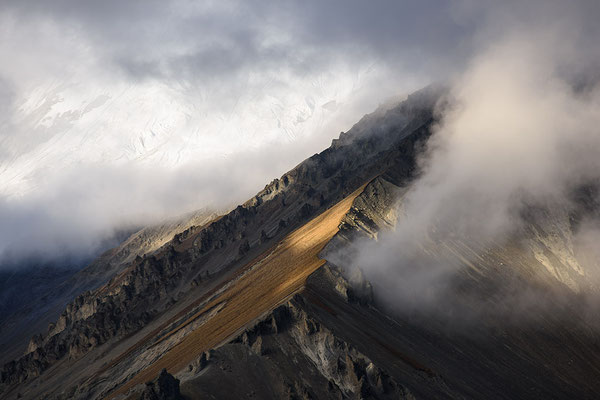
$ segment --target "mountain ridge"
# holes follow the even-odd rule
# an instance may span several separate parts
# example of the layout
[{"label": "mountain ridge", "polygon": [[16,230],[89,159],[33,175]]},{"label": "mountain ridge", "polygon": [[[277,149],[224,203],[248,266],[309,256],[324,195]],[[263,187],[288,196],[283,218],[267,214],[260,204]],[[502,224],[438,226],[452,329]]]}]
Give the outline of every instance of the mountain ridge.
[{"label": "mountain ridge", "polygon": [[[408,97],[405,101],[367,115],[323,152],[313,155],[230,212],[197,226],[192,224],[153,252],[130,259],[103,285],[74,299],[47,335],[34,339],[27,355],[3,366],[0,390],[11,395],[19,393],[27,398],[143,398],[164,390],[192,398],[218,394],[224,398],[254,397],[269,398],[485,398],[593,397],[598,388],[597,331],[580,309],[588,269],[582,269],[582,286],[572,285],[570,274],[579,272],[563,256],[573,249],[568,237],[576,231],[576,215],[550,205],[527,208],[530,222],[511,241],[490,245],[467,238],[432,235],[422,248],[425,254],[454,267],[456,272],[442,294],[453,301],[438,302],[432,309],[406,288],[400,309],[386,298],[388,289],[353,262],[360,243],[376,242],[403,221],[403,200],[420,171],[418,161],[436,122],[436,107],[445,101],[447,89],[435,84]],[[510,297],[519,292],[536,294],[550,302],[534,308],[533,318],[525,324],[519,319]],[[595,213],[594,193],[583,189],[577,204]],[[327,232],[309,252],[312,261],[299,257],[320,228]],[[214,382],[229,382],[230,392],[225,392]],[[566,346],[558,346],[561,337],[569,339]],[[255,369],[265,374],[262,380],[253,373]]]}]

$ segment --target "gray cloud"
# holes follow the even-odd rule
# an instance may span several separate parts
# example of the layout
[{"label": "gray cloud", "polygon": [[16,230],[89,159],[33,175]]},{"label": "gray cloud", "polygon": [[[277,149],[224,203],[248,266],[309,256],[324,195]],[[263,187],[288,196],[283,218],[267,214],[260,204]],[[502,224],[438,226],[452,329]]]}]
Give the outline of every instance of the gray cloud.
[{"label": "gray cloud", "polygon": [[59,259],[67,255],[79,260],[100,250],[113,236],[118,229],[125,230],[157,223],[192,210],[225,211],[241,203],[264,187],[266,177],[271,175],[273,170],[285,170],[292,167],[285,159],[292,160],[295,152],[307,149],[292,144],[278,148],[257,151],[250,149],[233,157],[226,157],[206,163],[189,162],[168,170],[158,166],[136,164],[132,162],[122,165],[90,164],[40,175],[36,190],[17,201],[3,198],[0,204],[0,218],[2,225],[0,232],[0,253],[4,256],[3,261],[13,264],[21,259],[36,258]]},{"label": "gray cloud", "polygon": [[2,3],[6,12],[10,12],[20,19],[31,20],[54,21],[66,31],[70,30],[90,41],[103,63],[109,62],[138,78],[144,74],[161,78],[168,77],[177,80],[191,76],[201,79],[253,66],[276,68],[283,64],[294,65],[298,73],[325,67],[330,62],[341,57],[352,63],[360,56],[380,59],[385,62],[432,71],[436,69],[433,63],[423,63],[430,57],[458,60],[465,52],[461,45],[472,33],[472,26],[460,26],[452,17],[452,7],[448,2],[438,1],[426,4],[417,1],[383,2],[376,6],[358,1],[306,2],[300,3],[290,2],[275,6],[270,2],[262,1],[249,3],[236,1],[214,2],[199,4],[185,1],[159,2],[150,1],[116,2],[83,2],[66,0],[51,3],[40,1]]},{"label": "gray cloud", "polygon": [[[52,255],[72,252],[85,253],[93,250],[116,229],[151,222],[204,206],[221,208],[242,200],[311,154],[327,146],[331,139],[387,97],[415,88],[428,80],[423,71],[402,75],[405,54],[421,50],[410,43],[416,18],[404,18],[418,3],[405,9],[391,3],[377,10],[359,2],[284,4],[233,2],[93,2],[64,0],[50,3],[43,1],[5,1],[0,5],[2,25],[0,53],[8,62],[0,66],[3,89],[0,140],[3,144],[0,165],[1,216],[0,251],[18,258],[29,252]],[[445,26],[453,30],[454,23],[449,19]],[[322,109],[323,103],[337,106]]]},{"label": "gray cloud", "polygon": [[[51,253],[90,250],[119,227],[141,224],[203,206],[221,207],[240,201],[311,154],[324,148],[328,142],[389,96],[405,93],[431,81],[459,75],[470,59],[500,34],[535,21],[537,27],[550,20],[572,28],[574,19],[580,32],[568,37],[592,53],[597,49],[596,1],[581,1],[567,8],[560,2],[535,2],[525,6],[516,1],[500,6],[493,2],[422,2],[418,1],[367,3],[358,1],[263,2],[221,1],[208,2],[174,1],[5,1],[0,3],[0,56],[7,61],[0,66],[0,110],[7,110],[0,117],[0,214],[5,222],[0,229],[0,250],[22,255],[28,251]],[[563,54],[562,75],[587,76],[598,57],[577,51]],[[322,108],[327,102],[337,107]]]},{"label": "gray cloud", "polygon": [[[598,46],[578,31],[594,32],[596,41],[600,37],[596,29],[590,27],[591,15],[599,16],[600,8],[584,1],[580,8],[571,3],[568,9],[553,3],[511,10],[494,8],[488,18],[494,19],[479,34],[479,47],[463,71],[453,79],[449,102],[440,112],[441,118],[421,160],[421,175],[412,185],[402,204],[402,214],[395,231],[381,236],[378,242],[359,245],[356,263],[379,288],[385,299],[401,309],[435,310],[460,301],[460,296],[449,297],[448,290],[469,264],[482,265],[489,261],[518,263],[517,255],[507,261],[493,256],[494,249],[502,249],[507,254],[515,243],[509,242],[524,230],[523,212],[531,213],[530,206],[547,207],[549,211],[541,225],[548,233],[548,237],[538,238],[529,233],[530,240],[540,240],[558,258],[557,268],[569,268],[593,286],[598,284],[598,257],[591,244],[597,240],[597,221],[584,220],[582,229],[572,237],[567,228],[571,222],[566,213],[574,207],[571,196],[575,187],[600,180],[600,90],[594,75],[587,74],[600,60],[600,52],[589,52]],[[545,306],[546,299],[528,289],[497,300],[511,312]],[[556,272],[533,242],[524,244],[531,253],[530,269],[537,258],[539,268],[545,268],[566,286],[577,288],[576,283]],[[481,306],[488,299],[480,299],[461,310]],[[580,82],[589,83],[584,89]]]}]

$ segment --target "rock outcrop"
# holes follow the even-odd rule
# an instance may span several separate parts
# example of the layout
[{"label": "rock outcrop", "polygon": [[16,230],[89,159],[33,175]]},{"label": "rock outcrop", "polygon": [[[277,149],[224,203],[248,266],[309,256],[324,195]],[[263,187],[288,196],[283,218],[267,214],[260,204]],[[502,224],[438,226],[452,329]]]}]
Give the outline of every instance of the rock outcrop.
[{"label": "rock outcrop", "polygon": [[[211,351],[208,356],[204,353],[194,362],[182,376],[183,381],[182,388],[184,394],[192,398],[211,395],[224,398],[238,398],[244,395],[264,399],[412,399],[410,392],[358,350],[338,337],[322,323],[311,317],[305,306],[306,299],[298,295],[287,303],[280,306],[253,327],[245,331],[230,343]],[[221,388],[221,382],[237,381],[238,388],[225,391]],[[258,382],[252,380],[250,369],[258,370],[262,375]],[[293,365],[283,365],[288,359],[293,356]],[[267,389],[265,383],[271,386]]]},{"label": "rock outcrop", "polygon": [[166,369],[163,369],[156,380],[146,383],[146,386],[138,400],[184,400],[185,398],[181,395],[179,385],[180,381],[167,372]]},{"label": "rock outcrop", "polygon": [[0,374],[0,382],[5,386],[21,382],[38,375],[55,362],[65,356],[78,357],[101,344],[115,338],[122,338],[138,330],[172,303],[179,293],[187,293],[195,282],[242,264],[266,249],[271,244],[318,213],[343,198],[365,182],[394,166],[407,179],[415,168],[415,157],[418,149],[417,143],[424,141],[429,133],[428,127],[433,121],[432,109],[440,94],[440,90],[428,88],[395,107],[366,116],[344,136],[344,140],[319,154],[314,155],[280,178],[273,181],[249,201],[205,226],[190,226],[152,254],[136,257],[106,284],[98,289],[83,294],[70,303],[59,319],[42,338],[36,338],[29,354],[6,365]]}]

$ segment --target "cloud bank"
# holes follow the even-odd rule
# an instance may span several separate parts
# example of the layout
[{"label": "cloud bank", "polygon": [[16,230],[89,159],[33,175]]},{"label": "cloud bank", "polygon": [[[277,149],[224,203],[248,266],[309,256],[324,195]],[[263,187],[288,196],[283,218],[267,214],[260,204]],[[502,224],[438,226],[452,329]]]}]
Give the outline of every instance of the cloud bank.
[{"label": "cloud bank", "polygon": [[[151,223],[200,208],[224,209],[249,197],[270,181],[312,154],[328,146],[332,139],[389,96],[411,91],[429,80],[427,70],[402,74],[411,67],[404,56],[419,49],[410,39],[416,20],[407,18],[411,25],[396,24],[395,17],[410,10],[425,18],[442,12],[409,4],[372,9],[359,2],[288,4],[273,5],[269,3],[170,1],[95,2],[66,0],[49,3],[45,1],[5,1],[0,6],[0,54],[3,60],[0,74],[0,266],[9,257],[13,261],[32,254],[51,257],[61,254],[90,254],[117,230]],[[455,30],[451,20],[442,29]]]},{"label": "cloud bank", "polygon": [[[0,55],[3,60],[0,71],[0,258],[92,252],[118,229],[145,224],[202,207],[224,209],[252,195],[265,184],[317,151],[388,97],[405,94],[435,80],[457,77],[466,92],[454,94],[466,111],[486,75],[494,73],[482,58],[527,57],[522,66],[510,59],[517,74],[534,62],[525,43],[518,43],[523,27],[535,20],[537,28],[551,22],[548,33],[541,32],[544,49],[552,48],[562,53],[542,52],[552,68],[526,72],[534,75],[552,72],[556,85],[589,76],[597,59],[596,1],[581,1],[567,6],[557,1],[527,3],[419,1],[365,3],[360,1],[263,2],[221,1],[196,2],[186,1],[7,1],[0,4]],[[485,148],[466,159],[453,156],[454,148],[471,143],[459,134],[437,134],[438,146],[449,147],[439,164],[458,162],[447,178],[439,167],[428,165],[421,189],[415,191],[414,200],[454,189],[448,185],[428,190],[436,178],[467,186],[463,173],[480,157],[487,158]],[[580,107],[561,89],[550,89],[547,107],[561,106]],[[445,131],[457,130],[469,120],[457,111],[447,117]],[[519,55],[490,46],[511,41],[521,49]],[[496,157],[499,168],[507,161],[512,149],[498,149],[505,152]],[[434,201],[419,212],[433,216],[439,206]],[[479,81],[461,73],[468,65],[473,73],[480,71]],[[538,156],[556,143],[549,142],[534,150]],[[498,187],[498,201],[510,191]],[[499,211],[493,226],[500,224],[504,214]],[[528,41],[535,55],[539,41]],[[492,132],[488,141],[500,140],[499,133]],[[539,178],[531,173],[520,185]],[[503,103],[514,96],[509,86]],[[497,101],[480,94],[479,102]],[[543,175],[541,163],[531,168]],[[570,39],[578,42],[568,54]],[[483,172],[470,178],[484,180]],[[558,57],[571,62],[553,63]]]},{"label": "cloud bank", "polygon": [[[382,236],[378,242],[361,245],[356,264],[365,270],[366,275],[379,289],[384,298],[402,309],[434,309],[447,306],[450,302],[447,290],[468,264],[485,263],[486,249],[502,246],[523,227],[523,213],[530,206],[547,206],[560,212],[573,209],[572,197],[574,189],[600,180],[600,88],[593,70],[600,62],[597,44],[591,44],[590,31],[599,38],[589,15],[600,15],[600,9],[588,3],[570,4],[574,8],[568,10],[558,4],[544,4],[521,14],[492,8],[496,21],[481,32],[479,50],[475,52],[464,71],[454,77],[448,103],[440,112],[440,119],[421,159],[421,173],[403,200],[401,217],[395,231]],[[588,266],[600,265],[592,243],[597,242],[597,226],[585,219],[579,235],[572,239],[588,250]],[[509,307],[527,307],[540,305],[544,300],[534,293],[512,293],[513,302],[508,298],[501,299]],[[476,253],[457,256],[461,242],[469,244]],[[577,271],[592,281],[597,278],[597,270]],[[558,242],[568,244],[570,239],[557,231]],[[573,249],[561,248],[567,258]],[[540,11],[534,18],[532,11]]]}]

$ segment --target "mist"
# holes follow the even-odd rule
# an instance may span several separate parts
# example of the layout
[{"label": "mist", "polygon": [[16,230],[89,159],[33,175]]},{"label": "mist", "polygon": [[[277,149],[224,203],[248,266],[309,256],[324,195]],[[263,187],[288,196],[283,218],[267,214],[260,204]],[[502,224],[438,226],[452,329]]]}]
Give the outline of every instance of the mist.
[{"label": "mist", "polygon": [[[590,89],[598,63],[597,4],[590,0],[567,6],[558,1],[497,4],[493,2],[383,2],[374,7],[359,1],[308,2],[279,4],[233,1],[193,3],[185,1],[94,2],[63,0],[59,1],[4,1],[0,6],[0,78],[0,257],[14,261],[34,254],[43,257],[70,254],[82,256],[100,251],[117,232],[155,223],[199,209],[223,211],[243,201],[307,157],[326,148],[334,138],[390,97],[401,97],[434,81],[453,81],[454,110],[447,110],[422,162],[423,175],[409,199],[413,225],[422,229],[433,219],[462,214],[460,229],[469,230],[485,212],[490,235],[503,230],[514,206],[512,195],[518,186],[541,195],[560,195],[549,176],[571,183],[594,166],[583,165],[559,171],[559,162],[595,163],[587,157],[567,157],[568,152],[579,155],[578,145],[589,155],[596,144],[594,133],[579,133],[593,117],[596,92]],[[560,128],[578,130],[576,143],[555,132],[542,141],[544,126],[528,127],[521,109],[532,106],[538,95],[548,99],[530,110],[535,115],[566,107]],[[481,185],[474,207],[481,212],[440,212],[446,205],[431,199],[459,197],[471,180]],[[516,122],[501,118],[480,149],[475,143],[478,132],[491,126],[474,114],[486,111],[499,119],[494,107],[501,107]],[[504,168],[509,163],[511,172],[528,169],[514,182]],[[519,138],[519,128],[538,132]],[[555,121],[547,120],[548,128],[557,133]],[[574,146],[568,151],[556,151],[562,146]],[[514,150],[515,140],[524,142]]]},{"label": "mist", "polygon": [[[415,48],[406,35],[411,29],[393,23],[389,16],[382,26],[371,22],[389,13],[398,14],[401,8],[390,5],[366,17],[366,8],[357,2],[345,7],[315,3],[274,7],[259,2],[251,6],[239,1],[195,4],[184,1],[160,2],[83,2],[7,1],[0,5],[0,55],[4,61],[0,67],[0,263],[18,265],[20,259],[74,256],[82,259],[103,249],[115,234],[202,209],[223,212],[254,195],[264,185],[330,144],[331,140],[391,96],[403,95],[425,84],[433,71],[412,71],[400,55]],[[426,8],[419,11],[422,19],[440,13]],[[389,51],[393,42],[402,37],[398,51]],[[429,39],[429,54],[440,45]],[[439,29],[454,31],[453,20]],[[353,29],[346,24],[349,19],[356,21]]]},{"label": "mist", "polygon": [[[571,236],[561,228],[573,223],[567,214],[581,206],[573,203],[573,193],[584,185],[597,184],[600,174],[600,90],[593,67],[599,65],[600,57],[596,46],[589,46],[589,37],[580,36],[591,24],[582,15],[550,6],[526,23],[517,15],[495,11],[490,14],[505,24],[503,29],[490,28],[480,36],[480,45],[463,72],[452,77],[450,94],[437,107],[438,121],[419,161],[420,172],[400,201],[397,224],[393,232],[383,232],[376,241],[358,242],[354,264],[362,269],[383,303],[397,310],[439,312],[466,319],[490,314],[486,303],[500,304],[505,316],[531,316],[544,307],[560,306],[560,298],[522,286],[518,278],[512,278],[510,267],[529,276],[554,275],[557,290],[578,293],[599,288],[597,215],[584,215]],[[538,228],[550,232],[548,238],[538,239],[555,252],[572,274],[586,280],[591,287],[582,288],[576,281],[557,272],[528,237],[535,236]],[[508,280],[496,287],[496,282],[478,283],[487,291],[484,296],[471,293],[467,281],[482,280],[485,268],[497,269]],[[542,210],[548,226],[532,225],[532,210]],[[521,266],[524,253],[529,261]]]}]

